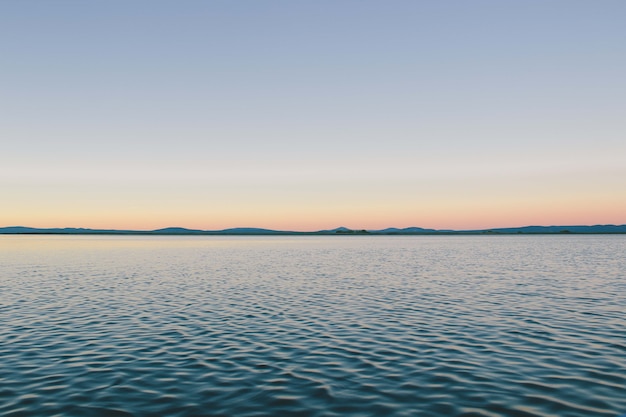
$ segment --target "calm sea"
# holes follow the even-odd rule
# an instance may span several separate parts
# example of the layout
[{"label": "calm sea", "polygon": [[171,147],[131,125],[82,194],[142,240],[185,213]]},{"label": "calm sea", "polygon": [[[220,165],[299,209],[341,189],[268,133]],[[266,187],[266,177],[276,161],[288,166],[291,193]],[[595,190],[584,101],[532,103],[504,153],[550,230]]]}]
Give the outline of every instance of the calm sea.
[{"label": "calm sea", "polygon": [[391,237],[357,236],[303,237],[168,237],[0,236],[0,416],[575,416],[617,416],[626,412],[626,236],[473,236]]}]

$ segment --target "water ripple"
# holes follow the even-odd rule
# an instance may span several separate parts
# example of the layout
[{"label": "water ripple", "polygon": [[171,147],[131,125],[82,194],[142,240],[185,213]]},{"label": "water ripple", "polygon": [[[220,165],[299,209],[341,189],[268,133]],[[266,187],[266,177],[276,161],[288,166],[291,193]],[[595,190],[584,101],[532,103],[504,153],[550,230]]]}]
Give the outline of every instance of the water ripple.
[{"label": "water ripple", "polygon": [[626,284],[626,238],[619,236],[461,237],[206,238],[0,236],[0,359],[0,415],[5,416],[376,416],[615,416],[626,412]]}]

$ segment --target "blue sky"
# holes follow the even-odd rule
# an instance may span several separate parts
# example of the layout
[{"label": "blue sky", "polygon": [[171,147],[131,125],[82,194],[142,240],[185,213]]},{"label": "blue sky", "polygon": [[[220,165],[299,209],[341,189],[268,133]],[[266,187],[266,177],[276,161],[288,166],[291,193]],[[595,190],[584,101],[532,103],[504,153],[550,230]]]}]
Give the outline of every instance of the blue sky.
[{"label": "blue sky", "polygon": [[562,223],[626,223],[626,76],[626,3],[619,1],[312,1],[99,1],[8,1],[0,3],[0,139],[0,185],[6,200],[0,223],[10,225],[150,228],[173,225],[206,228],[238,226],[283,227],[306,230],[343,224],[354,227],[410,226],[467,228]]}]

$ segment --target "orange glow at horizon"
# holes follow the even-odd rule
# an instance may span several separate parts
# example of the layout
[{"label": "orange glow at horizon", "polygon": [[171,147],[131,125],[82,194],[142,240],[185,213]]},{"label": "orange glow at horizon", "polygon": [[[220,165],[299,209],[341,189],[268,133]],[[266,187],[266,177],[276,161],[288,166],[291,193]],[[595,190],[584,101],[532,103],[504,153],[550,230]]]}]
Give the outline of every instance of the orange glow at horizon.
[{"label": "orange glow at horizon", "polygon": [[424,202],[406,201],[363,204],[355,203],[336,206],[313,205],[305,206],[292,205],[288,207],[267,203],[254,206],[216,207],[205,209],[201,207],[162,207],[138,204],[134,207],[104,207],[99,210],[93,207],[83,207],[79,210],[67,208],[60,204],[43,208],[38,207],[13,211],[3,210],[0,226],[23,226],[44,228],[63,227],[78,227],[100,229],[152,230],[167,227],[183,227],[191,229],[214,230],[236,227],[255,227],[279,230],[314,231],[344,226],[349,228],[374,230],[390,227],[415,227],[464,230],[535,225],[625,224],[626,202],[623,198],[604,199],[600,202],[590,201],[586,198],[571,198],[533,201],[526,199],[499,200],[439,201]]}]

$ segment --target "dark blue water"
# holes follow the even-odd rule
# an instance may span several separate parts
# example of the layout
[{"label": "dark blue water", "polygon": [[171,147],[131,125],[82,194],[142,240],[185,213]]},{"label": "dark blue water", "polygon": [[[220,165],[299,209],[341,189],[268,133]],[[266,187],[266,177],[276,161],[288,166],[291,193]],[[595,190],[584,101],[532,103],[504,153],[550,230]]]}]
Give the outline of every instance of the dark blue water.
[{"label": "dark blue water", "polygon": [[114,237],[0,236],[0,416],[592,416],[617,416],[626,410],[626,236],[326,237]]}]

